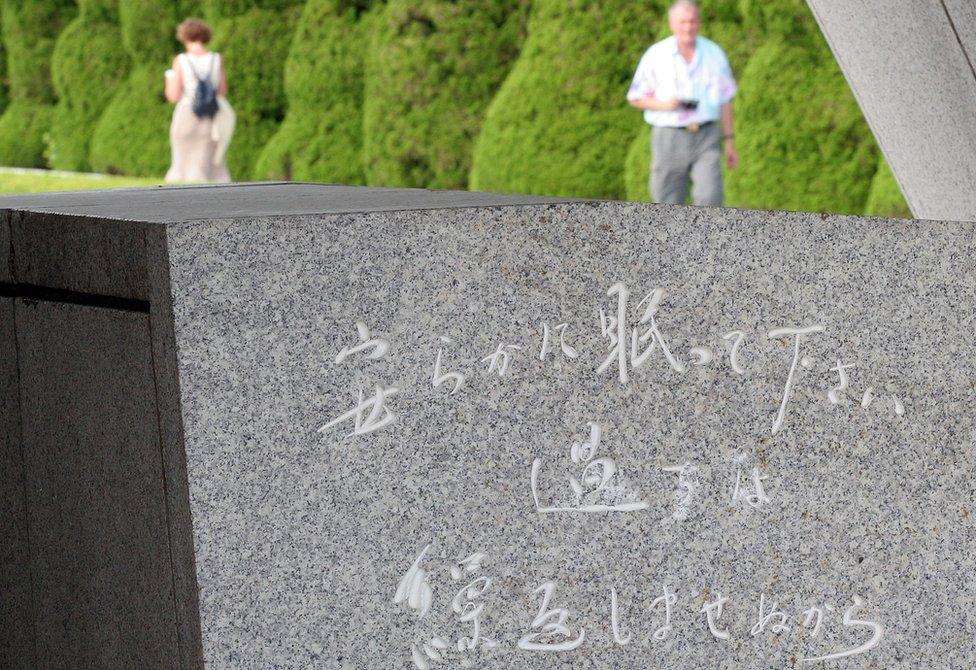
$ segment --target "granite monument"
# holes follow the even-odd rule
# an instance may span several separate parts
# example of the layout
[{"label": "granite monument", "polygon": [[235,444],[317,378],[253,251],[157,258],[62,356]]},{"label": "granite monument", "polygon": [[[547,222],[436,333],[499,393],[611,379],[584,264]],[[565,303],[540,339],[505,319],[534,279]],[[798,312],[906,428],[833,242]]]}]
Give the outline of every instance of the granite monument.
[{"label": "granite monument", "polygon": [[4,464],[2,651],[6,667],[281,668],[967,668],[976,663],[976,535],[974,531],[976,252],[973,224],[382,189],[268,184],[0,198],[1,459]]}]

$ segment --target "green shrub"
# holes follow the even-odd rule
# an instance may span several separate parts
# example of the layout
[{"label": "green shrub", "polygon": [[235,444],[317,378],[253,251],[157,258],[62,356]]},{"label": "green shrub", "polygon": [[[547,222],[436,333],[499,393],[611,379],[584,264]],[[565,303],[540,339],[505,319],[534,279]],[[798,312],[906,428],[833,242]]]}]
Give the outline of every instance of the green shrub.
[{"label": "green shrub", "polygon": [[364,119],[364,148],[368,183],[376,185],[442,188],[463,188],[467,185],[473,143],[481,125],[488,105],[517,56],[526,14],[523,0],[392,0],[375,24],[367,65]]},{"label": "green shrub", "polygon": [[77,0],[81,15],[92,21],[101,21],[118,24],[119,19],[119,8],[120,0]]},{"label": "green shrub", "polygon": [[15,97],[10,103],[0,118],[0,165],[41,168],[46,166],[44,159],[44,136],[50,128],[54,109],[52,105]]},{"label": "green shrub", "polygon": [[624,100],[637,63],[660,24],[662,9],[649,3],[624,0],[537,0],[532,6],[527,37],[520,57],[491,104],[474,150],[471,187],[480,190],[604,198],[621,198],[625,195],[624,160],[639,122],[636,112]]},{"label": "green shrub", "polygon": [[[0,79],[3,79],[0,83],[0,114],[9,102],[9,80],[7,74],[6,50],[1,42],[0,45]],[[0,12],[0,21],[2,21],[2,12]]]},{"label": "green shrub", "polygon": [[28,167],[44,167],[44,136],[49,130],[52,117],[51,108],[56,99],[50,75],[50,61],[56,38],[64,25],[74,17],[77,9],[73,0],[1,0],[0,5],[4,46],[6,52],[9,104],[0,120],[0,164]]},{"label": "green shrub", "polygon": [[123,44],[134,61],[143,65],[153,62],[169,63],[176,53],[183,49],[175,39],[175,30],[178,23],[183,18],[180,11],[183,6],[176,0],[119,0],[119,15]]},{"label": "green shrub", "polygon": [[52,104],[56,99],[50,76],[50,62],[56,39],[61,30],[76,16],[77,8],[73,0],[2,0],[0,7],[2,11],[3,36],[7,58],[11,97]]},{"label": "green shrub", "polygon": [[166,101],[163,95],[163,72],[167,66],[164,62],[138,66],[120,87],[98,121],[93,134],[90,149],[90,165],[95,172],[151,177],[164,175],[170,163],[169,128],[173,106]]},{"label": "green shrub", "polygon": [[228,97],[237,114],[238,124],[228,154],[228,165],[233,179],[241,181],[251,178],[257,160],[264,146],[275,133],[284,117],[286,107],[283,87],[284,67],[287,51],[282,45],[290,44],[292,33],[301,9],[299,0],[251,0],[212,0],[208,5],[208,17],[213,23],[215,31],[214,49],[222,54],[226,65],[229,89]]},{"label": "green shrub", "polygon": [[643,122],[640,129],[629,147],[625,160],[625,196],[628,201],[650,202],[649,184],[651,155],[650,148],[650,126]]},{"label": "green shrub", "polygon": [[827,48],[822,38],[817,24],[805,0],[738,0],[738,8],[743,21],[753,31],[761,35],[768,40],[778,38],[797,46],[802,45],[815,47],[819,49]]},{"label": "green shrub", "polygon": [[821,46],[797,46],[776,39],[761,46],[750,60],[741,79],[737,101],[737,146],[741,160],[739,168],[727,174],[727,203],[731,206],[740,206],[808,211],[827,210],[840,213],[859,213],[863,210],[872,178],[877,168],[877,151],[874,140],[846,83],[829,52]]},{"label": "green shrub", "polygon": [[116,92],[95,126],[90,147],[90,164],[94,171],[143,176],[160,176],[166,173],[170,160],[168,132],[173,107],[165,99],[163,73],[171,64],[173,56],[181,49],[174,37],[179,7],[174,0],[120,0],[119,13],[123,44],[136,66]]},{"label": "green shrub", "polygon": [[264,179],[289,179],[348,184],[365,184],[362,150],[362,110],[364,83],[363,68],[368,43],[366,39],[371,14],[365,14],[370,0],[308,0],[298,23],[285,67],[284,84],[288,107],[284,122],[264,148],[255,166],[254,177]]},{"label": "green shrub", "polygon": [[716,21],[703,24],[702,35],[712,40],[722,48],[728,58],[733,74],[736,79],[741,77],[750,58],[762,43],[760,35],[746,24],[736,21]]},{"label": "green shrub", "polygon": [[[175,0],[177,8],[177,18],[179,22],[190,17],[202,17],[207,15],[207,2],[204,0]],[[174,35],[176,26],[172,26]]]},{"label": "green shrub", "polygon": [[206,16],[213,20],[244,14],[253,9],[284,10],[302,3],[295,0],[201,0],[195,0],[184,0],[185,4],[195,4],[204,6]]},{"label": "green shrub", "polygon": [[48,159],[53,167],[69,170],[85,170],[89,168],[89,148],[97,122],[125,77],[129,66],[129,56],[122,47],[120,27],[118,23],[117,1],[103,0],[80,0],[80,15],[66,27],[57,40],[51,63],[53,81],[58,97],[53,123],[48,140]]},{"label": "green shrub", "polygon": [[913,218],[911,211],[894,176],[888,163],[883,156],[879,160],[877,170],[872,180],[864,213],[869,216],[880,216],[902,218]]}]

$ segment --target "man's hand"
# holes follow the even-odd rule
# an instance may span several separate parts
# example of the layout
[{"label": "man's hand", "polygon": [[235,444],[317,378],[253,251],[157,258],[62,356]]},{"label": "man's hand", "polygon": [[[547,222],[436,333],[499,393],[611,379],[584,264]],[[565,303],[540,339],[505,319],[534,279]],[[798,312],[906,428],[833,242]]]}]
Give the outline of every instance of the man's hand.
[{"label": "man's hand", "polygon": [[724,148],[726,163],[729,169],[735,169],[739,163],[739,158],[732,140],[730,139],[725,141]]}]

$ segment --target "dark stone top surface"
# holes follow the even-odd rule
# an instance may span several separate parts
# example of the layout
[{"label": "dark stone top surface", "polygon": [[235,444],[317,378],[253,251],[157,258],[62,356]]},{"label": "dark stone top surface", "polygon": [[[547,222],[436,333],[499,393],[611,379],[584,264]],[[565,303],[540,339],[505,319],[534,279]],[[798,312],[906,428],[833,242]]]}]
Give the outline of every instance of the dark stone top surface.
[{"label": "dark stone top surface", "polygon": [[202,220],[298,215],[525,205],[566,202],[570,199],[546,197],[416,189],[370,188],[285,182],[210,185],[48,193],[0,197],[0,210],[9,209],[157,223],[169,223]]}]

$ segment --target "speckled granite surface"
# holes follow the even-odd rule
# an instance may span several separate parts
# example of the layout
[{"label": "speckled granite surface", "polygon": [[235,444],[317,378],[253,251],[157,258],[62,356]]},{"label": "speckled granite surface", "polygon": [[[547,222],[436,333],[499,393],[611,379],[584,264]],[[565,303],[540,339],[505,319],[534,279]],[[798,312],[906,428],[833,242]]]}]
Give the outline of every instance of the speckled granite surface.
[{"label": "speckled granite surface", "polygon": [[[810,667],[820,662],[850,668],[970,667],[976,659],[973,397],[976,284],[972,225],[609,204],[571,204],[426,212],[348,214],[171,225],[168,233],[205,658],[211,667],[741,668]],[[614,357],[604,331],[623,334],[624,352]],[[631,293],[616,325],[622,286]]]},{"label": "speckled granite surface", "polygon": [[[300,186],[241,187],[0,201],[31,215],[0,217],[27,267],[11,265],[13,281],[49,281],[68,291],[98,291],[148,311],[168,536],[149,543],[169,547],[179,665],[233,668],[807,668],[970,668],[976,661],[976,537],[973,505],[976,290],[973,225],[604,203],[565,203],[441,193],[424,212],[422,192],[385,191],[373,207],[369,190]],[[94,247],[60,267],[49,267],[70,246],[47,235],[68,214],[71,239]],[[114,250],[114,229],[133,247],[102,276],[95,270]],[[286,217],[244,216],[251,205],[271,212],[287,199]],[[241,217],[213,219],[214,203],[226,200]],[[128,197],[139,222],[118,223]],[[115,619],[145,626],[138,608]]]}]

